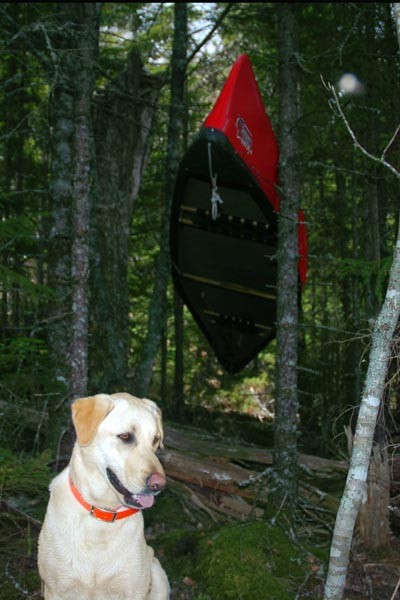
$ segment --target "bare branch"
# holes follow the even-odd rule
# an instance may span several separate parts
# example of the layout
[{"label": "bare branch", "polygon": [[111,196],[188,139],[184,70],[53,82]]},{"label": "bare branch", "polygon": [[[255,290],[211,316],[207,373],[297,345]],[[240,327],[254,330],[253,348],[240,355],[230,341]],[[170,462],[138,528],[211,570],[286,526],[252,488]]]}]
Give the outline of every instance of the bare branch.
[{"label": "bare branch", "polygon": [[396,177],[400,179],[400,172],[392,165],[385,160],[384,156],[400,129],[400,124],[397,128],[390,141],[382,152],[381,157],[378,157],[372,154],[363,147],[358,140],[355,134],[350,126],[342,108],[338,95],[335,88],[331,83],[325,84],[324,80],[321,78],[325,86],[332,94],[334,98],[336,108],[346,127],[352,139],[354,144],[365,156],[389,169]]},{"label": "bare branch", "polygon": [[193,59],[200,50],[211,38],[220,25],[223,20],[228,13],[234,5],[233,3],[229,3],[221,13],[210,31],[200,43],[196,46],[192,52],[188,57],[186,62],[187,66]]},{"label": "bare branch", "polygon": [[385,155],[396,138],[400,130],[400,125],[398,125],[392,137],[387,145],[383,151],[381,157],[382,160],[384,160]]},{"label": "bare branch", "polygon": [[400,577],[399,579],[392,595],[390,599],[391,600],[395,600],[397,593],[400,587]]},{"label": "bare branch", "polygon": [[14,506],[5,500],[3,498],[0,502],[0,512],[3,513],[3,512],[13,514],[24,517],[28,523],[37,529],[41,529],[42,525],[42,522],[36,519],[30,515]]}]

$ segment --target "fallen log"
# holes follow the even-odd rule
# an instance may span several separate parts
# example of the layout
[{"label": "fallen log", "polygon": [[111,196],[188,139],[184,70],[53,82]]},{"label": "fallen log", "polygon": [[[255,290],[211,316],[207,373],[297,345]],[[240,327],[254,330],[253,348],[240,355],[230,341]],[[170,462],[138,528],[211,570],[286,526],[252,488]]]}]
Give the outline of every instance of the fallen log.
[{"label": "fallen log", "polygon": [[[196,456],[192,453],[173,450],[163,450],[160,454],[160,459],[168,477],[175,481],[190,487],[196,497],[201,496],[203,502],[210,508],[241,519],[258,513],[254,512],[256,508],[265,507],[268,502],[268,490],[263,473],[240,466],[229,462]],[[322,491],[310,483],[301,485],[301,494],[303,498],[317,507],[330,511],[337,511],[339,500],[336,496]],[[247,506],[242,503],[246,502]]]},{"label": "fallen log", "polygon": [[266,492],[258,493],[258,490],[251,489],[250,487],[243,488],[239,487],[241,482],[249,481],[249,478],[257,476],[258,473],[230,463],[217,463],[211,460],[206,460],[197,458],[188,454],[171,450],[163,450],[160,454],[160,459],[168,476],[179,481],[198,486],[200,488],[206,488],[217,491],[246,498],[253,499],[257,496],[257,501],[265,504],[268,500]]},{"label": "fallen log", "polygon": [[[272,465],[273,460],[272,451],[253,445],[240,444],[235,440],[218,440],[216,437],[193,428],[178,429],[170,424],[165,425],[165,437],[168,448],[187,452],[192,454],[210,457],[214,460],[231,461],[231,460],[242,461],[264,465]],[[306,454],[299,454],[299,465],[307,469],[320,472],[325,472],[327,475],[331,473],[343,473],[347,472],[348,464],[346,460],[334,460]]]},{"label": "fallen log", "polygon": [[244,521],[255,518],[261,518],[265,511],[253,502],[251,503],[240,496],[234,495],[229,495],[219,492],[210,490],[206,488],[194,488],[191,485],[192,493],[192,498],[196,498],[196,501],[201,503],[214,512],[221,513],[226,516],[239,520]]},{"label": "fallen log", "polygon": [[178,492],[179,496],[187,503],[191,506],[188,514],[193,517],[194,513],[193,507],[205,514],[215,523],[227,517],[237,520],[244,521],[254,518],[261,518],[264,513],[263,509],[254,505],[254,502],[251,503],[241,497],[222,493],[205,487],[201,488],[192,484],[185,484],[173,479],[169,478],[169,484],[170,488]]}]

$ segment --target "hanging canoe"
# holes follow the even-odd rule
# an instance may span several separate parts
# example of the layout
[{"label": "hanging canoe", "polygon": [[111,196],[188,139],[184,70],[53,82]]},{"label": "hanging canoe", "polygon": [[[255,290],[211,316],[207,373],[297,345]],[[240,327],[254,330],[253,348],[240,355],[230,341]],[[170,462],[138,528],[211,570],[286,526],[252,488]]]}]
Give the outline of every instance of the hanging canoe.
[{"label": "hanging canoe", "polygon": [[[277,266],[276,262],[278,194],[276,189],[279,154],[277,142],[265,110],[249,58],[243,54],[236,61],[214,107],[181,161],[176,180],[170,227],[172,270],[174,285],[207,338],[222,366],[230,373],[238,372],[275,337]],[[303,215],[299,215],[299,243],[301,259],[299,263],[299,279],[304,284],[306,273],[306,239]]]}]

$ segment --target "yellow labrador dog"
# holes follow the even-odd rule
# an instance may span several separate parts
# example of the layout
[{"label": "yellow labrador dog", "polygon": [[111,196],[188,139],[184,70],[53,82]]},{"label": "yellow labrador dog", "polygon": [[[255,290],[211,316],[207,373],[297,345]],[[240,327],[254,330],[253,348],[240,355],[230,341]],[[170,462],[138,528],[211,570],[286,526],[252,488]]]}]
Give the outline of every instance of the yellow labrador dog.
[{"label": "yellow labrador dog", "polygon": [[167,577],[151,548],[145,543],[142,510],[153,505],[154,498],[166,485],[165,473],[155,453],[163,439],[161,412],[152,400],[136,398],[124,392],[110,395],[103,394],[76,400],[72,406],[72,416],[77,438],[68,467],[53,480],[50,486],[50,498],[39,540],[38,564],[46,600],[164,600],[169,598],[169,586]]}]

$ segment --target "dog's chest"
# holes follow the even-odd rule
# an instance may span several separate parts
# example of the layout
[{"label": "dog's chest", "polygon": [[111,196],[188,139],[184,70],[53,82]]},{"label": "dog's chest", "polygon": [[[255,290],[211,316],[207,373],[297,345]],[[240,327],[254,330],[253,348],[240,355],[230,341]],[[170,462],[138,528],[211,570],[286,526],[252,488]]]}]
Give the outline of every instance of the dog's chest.
[{"label": "dog's chest", "polygon": [[59,575],[58,580],[60,584],[59,598],[70,598],[68,590],[75,590],[73,600],[90,598],[90,600],[115,600],[131,598],[131,594],[135,589],[135,600],[146,599],[151,580],[149,550],[143,536],[142,523],[131,522],[117,523],[101,523],[86,514],[83,519],[75,523],[75,527],[68,527],[69,534],[62,545],[55,548],[50,561],[56,559],[57,565],[53,565],[53,569],[57,568]]},{"label": "dog's chest", "polygon": [[104,581],[114,575],[114,573],[142,571],[144,562],[148,562],[147,557],[148,549],[142,531],[142,523],[136,527],[132,527],[132,522],[112,523],[100,523],[88,515],[78,531],[72,536],[71,543],[72,554],[76,569],[91,572],[93,576]]}]

